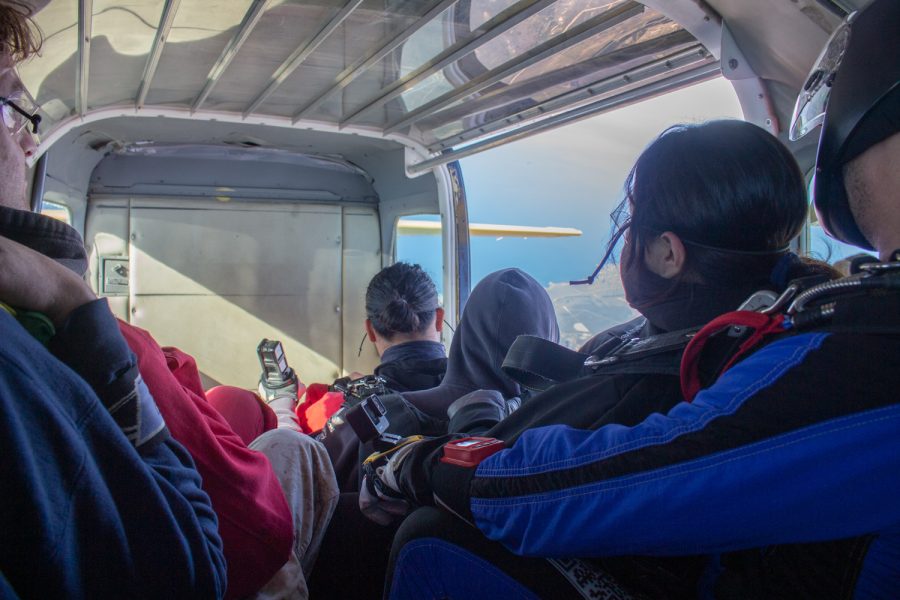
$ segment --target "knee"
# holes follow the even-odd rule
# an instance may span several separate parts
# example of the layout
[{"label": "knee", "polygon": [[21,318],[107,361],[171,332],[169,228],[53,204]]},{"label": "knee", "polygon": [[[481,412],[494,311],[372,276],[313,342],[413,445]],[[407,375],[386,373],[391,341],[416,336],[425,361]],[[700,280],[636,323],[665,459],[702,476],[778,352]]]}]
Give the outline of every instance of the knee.
[{"label": "knee", "polygon": [[324,446],[312,437],[285,427],[270,430],[262,434],[253,440],[249,447],[256,450],[263,451],[274,448],[290,448],[307,453],[312,452],[324,451]]}]

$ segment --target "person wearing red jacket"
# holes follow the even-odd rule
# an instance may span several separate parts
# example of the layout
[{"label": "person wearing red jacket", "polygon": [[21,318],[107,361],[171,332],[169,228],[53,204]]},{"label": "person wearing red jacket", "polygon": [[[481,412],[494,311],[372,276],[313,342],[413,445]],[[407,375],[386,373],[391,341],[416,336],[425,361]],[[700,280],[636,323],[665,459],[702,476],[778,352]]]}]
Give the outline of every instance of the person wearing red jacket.
[{"label": "person wearing red jacket", "polygon": [[219,521],[219,531],[223,541],[229,576],[226,598],[243,598],[261,589],[289,559],[293,537],[291,513],[278,480],[266,456],[247,447],[212,406],[205,399],[195,361],[189,356],[175,349],[163,350],[147,331],[119,320],[119,328],[128,345],[138,358],[139,369],[169,427],[171,433],[190,453],[203,479],[203,488],[209,495]]}]

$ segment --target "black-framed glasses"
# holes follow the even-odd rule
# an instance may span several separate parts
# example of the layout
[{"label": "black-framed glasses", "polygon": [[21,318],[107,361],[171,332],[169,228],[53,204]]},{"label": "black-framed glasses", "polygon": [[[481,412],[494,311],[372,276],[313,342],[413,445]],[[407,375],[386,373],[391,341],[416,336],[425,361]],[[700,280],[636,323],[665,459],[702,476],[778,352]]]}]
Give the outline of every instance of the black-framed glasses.
[{"label": "black-framed glasses", "polygon": [[40,115],[36,114],[37,108],[26,98],[21,98],[13,99],[6,97],[0,96],[0,115],[2,113],[3,123],[13,135],[18,135],[30,122],[32,134],[38,134],[39,125],[42,119]]}]

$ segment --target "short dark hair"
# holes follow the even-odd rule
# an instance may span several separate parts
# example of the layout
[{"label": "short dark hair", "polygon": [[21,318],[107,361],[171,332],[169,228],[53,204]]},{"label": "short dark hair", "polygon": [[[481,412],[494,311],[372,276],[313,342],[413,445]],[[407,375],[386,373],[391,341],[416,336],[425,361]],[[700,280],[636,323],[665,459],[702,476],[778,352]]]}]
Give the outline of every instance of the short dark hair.
[{"label": "short dark hair", "polygon": [[435,284],[426,272],[417,264],[399,262],[383,269],[371,279],[366,292],[366,314],[376,332],[389,340],[398,333],[418,333],[424,331],[433,319],[439,304]]},{"label": "short dark hair", "polygon": [[643,254],[647,242],[664,231],[673,231],[686,244],[687,256],[683,275],[692,274],[708,284],[721,287],[739,285],[766,287],[772,269],[786,251],[792,239],[799,234],[807,217],[808,203],[803,176],[793,156],[779,140],[758,126],[739,120],[719,120],[693,125],[676,125],[667,129],[642,152],[625,182],[625,198],[617,210],[619,227],[630,227],[629,259],[640,269],[644,268]]},{"label": "short dark hair", "polygon": [[42,42],[40,31],[31,19],[33,11],[29,4],[16,0],[0,0],[0,51],[8,53],[16,63],[20,62],[39,52]]}]

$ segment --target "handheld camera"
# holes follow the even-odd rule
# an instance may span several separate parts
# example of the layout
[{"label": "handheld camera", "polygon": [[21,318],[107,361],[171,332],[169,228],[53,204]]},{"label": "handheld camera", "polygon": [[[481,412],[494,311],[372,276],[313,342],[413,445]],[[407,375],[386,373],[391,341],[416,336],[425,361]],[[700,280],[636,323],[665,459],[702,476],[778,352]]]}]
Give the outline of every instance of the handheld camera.
[{"label": "handheld camera", "polygon": [[296,377],[294,371],[288,364],[280,341],[270,340],[264,338],[257,347],[257,353],[262,371],[261,384],[270,389],[277,389],[296,382]]},{"label": "handheld camera", "polygon": [[372,442],[376,450],[384,450],[394,447],[402,438],[398,435],[386,433],[389,423],[387,416],[387,411],[377,395],[371,395],[358,404],[349,409],[344,417],[362,443]]},{"label": "handheld camera", "polygon": [[384,395],[388,393],[387,383],[385,379],[376,375],[368,375],[357,379],[352,379],[345,377],[335,380],[328,390],[343,392],[352,405],[373,395]]}]

